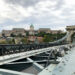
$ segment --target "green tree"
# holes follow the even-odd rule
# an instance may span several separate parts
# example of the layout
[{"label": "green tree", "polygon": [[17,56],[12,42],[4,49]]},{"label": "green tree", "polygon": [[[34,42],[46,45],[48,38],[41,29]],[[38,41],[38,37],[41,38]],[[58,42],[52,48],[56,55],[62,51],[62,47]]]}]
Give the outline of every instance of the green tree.
[{"label": "green tree", "polygon": [[53,38],[48,35],[44,35],[43,41],[46,42],[52,42],[53,40]]},{"label": "green tree", "polygon": [[12,39],[13,44],[15,44],[15,39]]},{"label": "green tree", "polygon": [[13,33],[12,32],[10,36],[12,37],[16,37],[17,36]]},{"label": "green tree", "polygon": [[13,39],[11,39],[6,42],[9,44],[15,44],[15,40]]},{"label": "green tree", "polygon": [[20,33],[16,36],[20,37],[23,37],[21,33]]},{"label": "green tree", "polygon": [[45,34],[46,36],[46,33],[45,32],[41,32],[36,35],[38,36],[42,36],[43,38]]},{"label": "green tree", "polygon": [[6,34],[2,33],[2,36],[5,37],[5,35]]},{"label": "green tree", "polygon": [[27,43],[27,38],[22,38],[21,41],[23,44]]},{"label": "green tree", "polygon": [[1,42],[0,40],[0,44],[7,44],[7,41],[6,40],[2,40]]},{"label": "green tree", "polygon": [[26,36],[29,36],[29,32],[26,32]]}]

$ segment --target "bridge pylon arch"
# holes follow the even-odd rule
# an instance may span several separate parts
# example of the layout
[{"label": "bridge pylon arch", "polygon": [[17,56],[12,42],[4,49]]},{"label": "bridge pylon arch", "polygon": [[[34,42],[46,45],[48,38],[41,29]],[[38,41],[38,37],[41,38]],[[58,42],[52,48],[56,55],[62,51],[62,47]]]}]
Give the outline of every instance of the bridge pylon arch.
[{"label": "bridge pylon arch", "polygon": [[69,33],[69,34],[66,40],[67,40],[68,43],[72,43],[73,39],[72,41],[73,38],[72,37],[75,32],[75,25],[73,26],[67,26],[66,29]]}]

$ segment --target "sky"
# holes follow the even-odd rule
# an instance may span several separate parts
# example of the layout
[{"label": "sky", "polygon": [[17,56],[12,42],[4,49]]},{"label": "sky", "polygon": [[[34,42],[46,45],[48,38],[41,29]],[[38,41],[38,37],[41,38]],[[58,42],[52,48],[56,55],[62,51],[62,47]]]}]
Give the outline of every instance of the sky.
[{"label": "sky", "polygon": [[22,28],[29,29],[29,27],[32,23],[34,25],[35,29],[42,28],[49,28],[59,30],[59,29],[64,30],[65,30],[66,26],[73,25],[75,25],[75,0],[0,0],[0,31],[4,30],[2,29],[11,30],[13,28]]}]

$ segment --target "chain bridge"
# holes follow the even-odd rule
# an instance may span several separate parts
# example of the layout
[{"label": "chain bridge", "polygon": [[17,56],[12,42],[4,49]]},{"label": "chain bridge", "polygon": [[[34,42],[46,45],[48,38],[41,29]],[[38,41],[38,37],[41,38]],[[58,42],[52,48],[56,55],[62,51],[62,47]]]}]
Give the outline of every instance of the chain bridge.
[{"label": "chain bridge", "polygon": [[[0,45],[0,68],[1,66],[0,70],[0,74],[5,75],[63,75],[64,72],[64,74],[65,75],[71,75],[67,73],[68,69],[65,68],[65,70],[66,71],[62,72],[64,67],[62,67],[62,65],[66,65],[66,63],[67,65],[67,68],[71,67],[71,63],[70,65],[71,62],[69,60],[69,56],[68,58],[69,55],[72,57],[70,58],[74,57],[73,58],[75,57],[73,55],[74,55],[75,51],[74,50],[75,46],[74,48],[75,45],[70,43],[69,44],[70,40],[68,38],[70,38],[68,37],[72,35],[71,34],[68,30],[66,34],[63,38],[62,38],[56,41],[47,43],[37,44],[24,44],[8,45]],[[20,66],[20,64],[25,64],[24,67],[26,67],[25,71],[27,72],[22,72],[16,71],[9,69],[7,69],[7,65],[8,66],[16,65]],[[34,67],[33,70],[36,72],[31,71],[31,72],[29,71],[33,69],[32,68],[31,66],[28,65],[31,65]],[[71,72],[70,70],[70,73],[74,73],[74,69],[73,67]],[[19,61],[23,59],[25,61]],[[71,60],[73,61],[72,63],[74,63],[75,61]],[[68,64],[66,62],[66,61],[69,62]],[[72,56],[69,54],[73,54]],[[27,67],[29,66],[29,68]],[[4,68],[5,66],[6,68]],[[35,71],[34,69],[35,67]],[[67,39],[67,42],[66,40]]]}]

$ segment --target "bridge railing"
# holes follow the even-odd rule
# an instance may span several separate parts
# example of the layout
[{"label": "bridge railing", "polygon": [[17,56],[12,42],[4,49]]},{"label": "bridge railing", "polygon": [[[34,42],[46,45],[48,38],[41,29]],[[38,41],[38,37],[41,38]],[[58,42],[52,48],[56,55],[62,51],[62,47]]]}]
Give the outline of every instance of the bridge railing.
[{"label": "bridge railing", "polygon": [[17,53],[29,51],[34,50],[45,48],[53,46],[61,45],[63,44],[56,44],[52,43],[54,44],[45,43],[43,44],[26,44],[28,45],[25,44],[21,45],[23,44],[17,45],[0,45],[0,56],[5,55]]},{"label": "bridge railing", "polygon": [[24,44],[10,45],[0,45],[0,56],[5,55],[17,53],[22,52],[34,50],[38,49],[45,48],[52,46],[62,45],[64,43],[60,43],[63,41],[68,37],[69,33],[67,31],[67,35],[66,33],[65,37],[63,37],[63,38],[56,41],[47,43],[37,44]]}]

